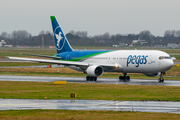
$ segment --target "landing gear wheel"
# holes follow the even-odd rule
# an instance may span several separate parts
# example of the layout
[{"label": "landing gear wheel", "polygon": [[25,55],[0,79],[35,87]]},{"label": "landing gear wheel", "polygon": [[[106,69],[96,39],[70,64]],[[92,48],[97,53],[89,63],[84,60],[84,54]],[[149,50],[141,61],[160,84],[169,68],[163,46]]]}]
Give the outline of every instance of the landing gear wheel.
[{"label": "landing gear wheel", "polygon": [[92,77],[90,77],[90,81],[93,81],[95,79]]},{"label": "landing gear wheel", "polygon": [[121,76],[119,76],[119,79],[122,80],[124,78]]},{"label": "landing gear wheel", "polygon": [[87,75],[86,80],[89,81],[90,79],[89,75],[88,77]]},{"label": "landing gear wheel", "polygon": [[97,81],[97,77],[94,77],[94,81]]},{"label": "landing gear wheel", "polygon": [[97,77],[93,77],[87,76],[86,79],[88,81],[97,81]]},{"label": "landing gear wheel", "polygon": [[130,76],[125,77],[128,79],[126,80],[130,80]]},{"label": "landing gear wheel", "polygon": [[164,78],[160,78],[157,80],[161,83],[163,83],[164,82]]},{"label": "landing gear wheel", "polygon": [[124,76],[119,76],[119,77],[120,82],[121,80],[125,82],[129,81],[130,80],[130,76],[126,76],[127,74],[128,73],[124,73],[123,72]]}]

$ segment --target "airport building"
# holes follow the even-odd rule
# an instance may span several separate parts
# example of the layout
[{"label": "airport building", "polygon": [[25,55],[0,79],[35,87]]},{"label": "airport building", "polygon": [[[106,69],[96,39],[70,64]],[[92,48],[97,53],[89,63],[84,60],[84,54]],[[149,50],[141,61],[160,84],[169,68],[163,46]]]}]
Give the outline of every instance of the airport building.
[{"label": "airport building", "polygon": [[4,47],[6,44],[5,40],[1,40],[0,43],[0,47]]},{"label": "airport building", "polygon": [[13,45],[7,45],[6,41],[5,40],[1,40],[0,43],[0,47],[13,47]]},{"label": "airport building", "polygon": [[167,43],[167,48],[180,48],[180,43]]}]

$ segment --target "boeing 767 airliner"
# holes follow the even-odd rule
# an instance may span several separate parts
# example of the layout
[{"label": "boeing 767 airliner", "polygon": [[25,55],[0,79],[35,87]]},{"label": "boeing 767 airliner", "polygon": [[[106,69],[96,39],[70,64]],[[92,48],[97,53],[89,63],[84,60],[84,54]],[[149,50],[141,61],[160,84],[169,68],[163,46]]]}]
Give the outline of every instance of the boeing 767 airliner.
[{"label": "boeing 767 airliner", "polygon": [[124,80],[125,81],[130,80],[130,77],[126,75],[128,74],[126,73],[142,73],[148,76],[154,77],[155,76],[160,75],[159,82],[164,82],[163,76],[165,72],[172,68],[173,64],[174,64],[173,61],[170,56],[166,53],[161,51],[153,50],[73,50],[62,30],[55,17],[56,16],[51,16],[51,20],[54,37],[57,53],[57,54],[53,56],[36,55],[34,56],[39,56],[44,57],[53,58],[53,60],[45,59],[34,59],[30,58],[12,57],[7,57],[10,59],[23,60],[39,62],[44,63],[49,63],[61,65],[64,65],[70,68],[75,70],[85,72],[83,73],[87,74],[86,80],[89,81],[96,81],[99,76],[103,75],[104,72],[113,72],[122,73],[125,75],[119,77],[120,80]]}]

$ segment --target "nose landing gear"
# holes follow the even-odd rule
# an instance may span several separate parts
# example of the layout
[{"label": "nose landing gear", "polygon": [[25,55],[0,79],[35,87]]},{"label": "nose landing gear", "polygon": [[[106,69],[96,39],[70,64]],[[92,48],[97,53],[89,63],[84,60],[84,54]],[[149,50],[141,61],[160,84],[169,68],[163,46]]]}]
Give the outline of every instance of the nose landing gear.
[{"label": "nose landing gear", "polygon": [[165,82],[164,81],[163,75],[165,75],[165,72],[161,72],[160,76],[161,77],[157,80],[161,83]]},{"label": "nose landing gear", "polygon": [[126,76],[127,74],[128,73],[124,73],[123,72],[124,76],[119,76],[119,77],[120,82],[121,80],[125,82],[129,81],[130,80],[130,76]]}]

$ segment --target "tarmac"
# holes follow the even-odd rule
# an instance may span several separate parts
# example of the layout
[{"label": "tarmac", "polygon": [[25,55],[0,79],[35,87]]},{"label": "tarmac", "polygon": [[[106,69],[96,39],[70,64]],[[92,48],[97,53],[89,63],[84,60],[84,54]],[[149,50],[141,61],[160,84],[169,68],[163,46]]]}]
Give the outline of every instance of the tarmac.
[{"label": "tarmac", "polygon": [[0,110],[15,110],[34,109],[54,109],[73,110],[102,110],[121,111],[132,111],[151,112],[172,113],[180,113],[180,102],[176,102],[156,101],[117,101],[97,100],[45,100],[27,99],[0,99]]},{"label": "tarmac", "polygon": [[[86,83],[103,84],[121,84],[138,85],[156,85],[173,86],[180,86],[180,81],[176,80],[165,80],[164,83],[159,83],[158,80],[144,79],[131,79],[131,80],[127,82],[119,81],[119,79],[117,78],[98,78],[97,81],[86,81],[86,78],[84,77],[59,77],[37,76],[25,76],[9,75],[0,75],[0,81],[26,81],[43,82],[47,82],[62,81],[66,81],[70,83]],[[178,77],[179,78],[180,80],[180,77]]]}]

